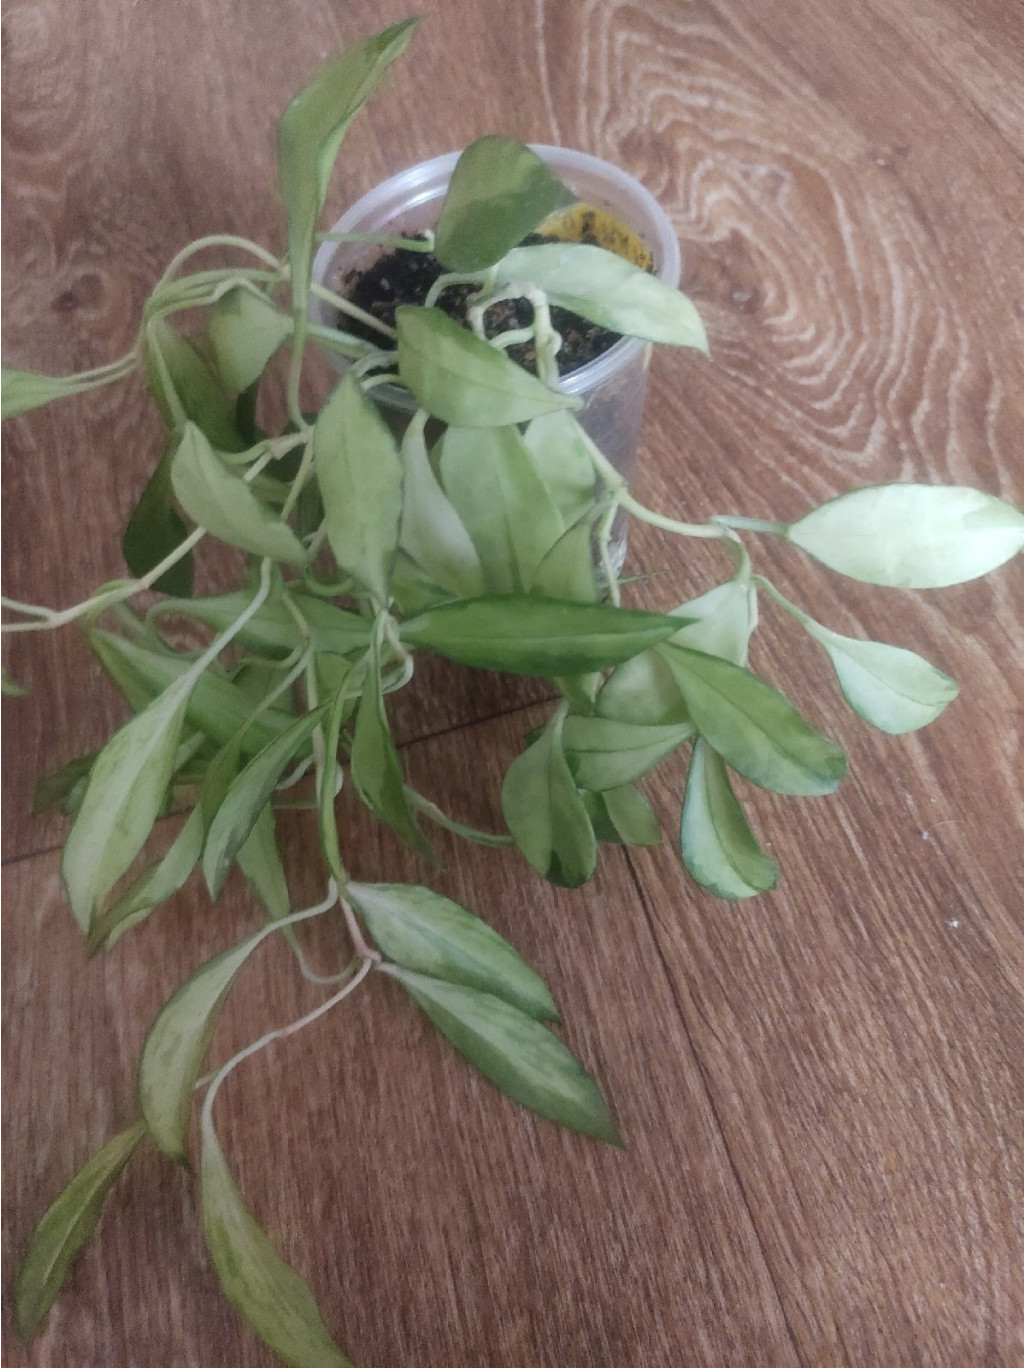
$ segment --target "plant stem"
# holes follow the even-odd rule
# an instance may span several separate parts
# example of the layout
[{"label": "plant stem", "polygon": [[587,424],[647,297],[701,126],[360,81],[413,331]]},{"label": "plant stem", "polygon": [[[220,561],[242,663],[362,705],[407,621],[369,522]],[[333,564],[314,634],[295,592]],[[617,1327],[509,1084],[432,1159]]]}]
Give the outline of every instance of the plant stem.
[{"label": "plant stem", "polygon": [[252,600],[229,627],[225,629],[197,659],[183,679],[190,677],[197,679],[226,647],[265,603],[270,591],[273,560],[266,556],[261,562],[259,587]]},{"label": "plant stem", "polygon": [[397,339],[397,332],[371,314],[355,305],[350,301],[328,289],[315,283],[310,286],[311,294],[331,304],[341,312],[363,323],[392,340]]},{"label": "plant stem", "polygon": [[239,1052],[224,1064],[214,1077],[203,1103],[201,1124],[205,1127],[212,1125],[212,1108],[218,1090],[230,1072],[245,1060],[277,1040],[284,1039],[316,1021],[320,1017],[325,1014],[352,992],[378,963],[378,959],[365,958],[354,976],[336,993],[304,1016],[286,1026],[270,1031]]},{"label": "plant stem", "polygon": [[185,410],[170,373],[166,360],[159,346],[154,339],[148,322],[145,326],[145,333],[147,354],[155,359],[163,387],[166,401],[170,408],[175,428],[183,427],[188,420]]},{"label": "plant stem", "polygon": [[292,920],[305,920],[318,915],[322,915],[336,905],[338,899],[336,883],[329,879],[327,895],[319,904],[279,920],[272,918],[265,929],[265,933],[269,936],[274,929],[283,929],[283,933],[295,957],[303,976],[307,981],[318,984],[328,984],[340,982],[352,973],[355,966],[349,966],[339,974],[323,976],[310,969],[304,952],[292,925]]},{"label": "plant stem", "polygon": [[619,577],[611,557],[610,542],[612,528],[619,505],[613,501],[601,520],[597,535],[597,541],[602,571],[611,601],[614,607],[621,607],[621,594]]},{"label": "plant stem", "polygon": [[339,900],[356,953],[363,960],[364,966],[380,964],[382,958],[379,952],[371,948],[365,940],[361,928],[353,910],[343,895],[339,893]]},{"label": "plant stem", "polygon": [[[305,442],[305,448],[299,467],[281,511],[281,520],[286,521],[293,510],[305,484],[310,471],[314,455],[313,440],[313,430],[300,416],[302,431],[300,435]],[[301,355],[298,365],[301,370]]]},{"label": "plant stem", "polygon": [[360,359],[372,345],[362,340],[339,330],[316,324],[309,324],[307,331],[308,337],[329,348],[353,359]]},{"label": "plant stem", "polygon": [[239,236],[227,234],[215,234],[196,240],[185,247],[173,258],[166,268],[157,285],[154,294],[173,277],[184,262],[200,252],[212,247],[222,247],[237,248],[252,254],[279,273],[283,271],[282,263],[268,251],[250,240]]},{"label": "plant stem", "polygon": [[696,538],[722,540],[728,538],[730,534],[724,527],[713,524],[688,524],[667,517],[645,507],[629,493],[627,482],[600,450],[585,431],[580,426],[578,430],[584,441],[593,464],[609,492],[617,503],[638,519],[677,535]]},{"label": "plant stem", "polygon": [[[312,646],[312,633],[308,622],[298,607],[286,594],[284,598],[286,608],[295,620],[307,643],[307,657],[304,671],[307,709],[312,710],[319,705],[319,692],[316,671],[316,662],[315,651]],[[315,726],[312,737],[312,753],[315,770],[317,792],[319,792],[323,779],[326,752],[324,727],[322,720]],[[337,764],[332,756],[332,764]],[[281,789],[285,785],[277,785]]]},{"label": "plant stem", "polygon": [[396,378],[392,375],[367,377],[366,372],[375,369],[381,369],[397,366],[398,351],[372,350],[357,359],[351,368],[352,376],[361,380],[364,389],[374,384],[387,383],[393,383]]},{"label": "plant stem", "polygon": [[327,232],[315,235],[317,242],[352,243],[357,244],[366,243],[427,254],[433,250],[433,242],[412,238],[370,233],[343,233]]},{"label": "plant stem", "polygon": [[382,645],[385,638],[401,666],[406,667],[412,659],[411,654],[401,640],[397,624],[390,614],[384,613],[383,618],[383,624],[380,640]]},{"label": "plant stem", "polygon": [[732,515],[714,515],[710,521],[725,528],[759,532],[779,536],[785,536],[789,526],[784,523]]},{"label": "plant stem", "polygon": [[497,848],[506,848],[516,845],[512,835],[489,833],[461,823],[451,818],[432,802],[410,786],[404,786],[405,794],[411,805],[442,827],[478,845]]},{"label": "plant stem", "polygon": [[65,610],[54,610],[39,606],[26,605],[6,598],[0,599],[0,605],[15,611],[37,614],[41,622],[4,624],[1,631],[9,633],[53,629],[67,624],[89,613],[98,612],[107,607],[126,600],[147,589],[199,542],[206,530],[198,526],[178,547],[153,569],[140,579],[129,581]]},{"label": "plant stem", "polygon": [[397,373],[389,371],[384,373],[368,376],[360,376],[360,384],[364,392],[382,385],[401,385]]},{"label": "plant stem", "polygon": [[766,591],[772,599],[800,624],[804,626],[808,625],[819,626],[817,622],[795,604],[788,599],[767,579],[760,575],[755,575],[753,579],[755,584]]},{"label": "plant stem", "polygon": [[255,283],[276,284],[283,279],[282,273],[258,270],[241,271],[237,268],[222,268],[194,274],[179,281],[172,281],[154,291],[147,302],[143,315],[144,319],[190,308],[200,307],[205,303],[213,303],[229,289],[237,287],[247,288],[266,300],[264,292],[257,289]]},{"label": "plant stem", "polygon": [[[289,666],[287,674],[262,698],[248,717],[242,727],[242,734],[272,706],[276,699],[286,692],[299,676],[305,672],[308,661],[313,655],[313,645],[309,645],[299,654],[297,649],[298,659]],[[289,658],[281,664],[287,667]]]},{"label": "plant stem", "polygon": [[[36,615],[40,622],[3,624],[0,631],[7,633],[56,629],[88,614],[98,613],[110,606],[122,602],[152,587],[154,583],[188,553],[206,534],[206,529],[197,526],[168,556],[144,576],[136,580],[115,582],[111,588],[65,610],[55,610],[37,605],[28,605],[12,599],[0,598],[0,606],[23,613]],[[267,462],[263,460],[262,464],[258,461],[246,471],[242,478],[247,482],[253,480]],[[305,434],[288,434],[288,448],[307,438]],[[285,439],[271,439],[270,446],[275,448],[274,455],[282,454],[274,446]]]},{"label": "plant stem", "polygon": [[[354,592],[354,584],[351,577],[345,576],[330,582],[317,580],[308,570],[303,572],[303,586],[309,593],[319,597],[333,599]],[[313,555],[326,538],[326,523],[324,523],[314,536],[309,548],[311,560]]]},{"label": "plant stem", "polygon": [[[286,400],[289,417],[301,433],[310,431],[302,412],[300,396],[301,378],[308,324],[308,316],[303,312],[294,315],[292,343],[286,391]],[[300,469],[292,486],[282,517],[286,519],[301,489],[311,457],[311,443],[304,454]]]},{"label": "plant stem", "polygon": [[440,275],[430,288],[424,302],[424,307],[431,307],[435,306],[439,297],[447,288],[465,284],[485,284],[491,272],[485,271],[473,273],[448,273]]},{"label": "plant stem", "polygon": [[[205,534],[205,529],[197,526],[190,535],[161,562],[144,576],[134,582],[133,592],[138,592],[150,588],[159,578],[200,541]],[[132,595],[125,594],[126,599]]]},{"label": "plant stem", "polygon": [[534,330],[531,326],[518,329],[510,329],[487,340],[495,347],[504,350],[516,345],[524,344],[533,340],[535,336]]},{"label": "plant stem", "polygon": [[557,354],[562,344],[562,337],[552,326],[550,315],[550,306],[546,293],[532,286],[525,294],[533,309],[533,322],[536,345],[536,365],[539,378],[552,388],[557,389],[559,381]]},{"label": "plant stem", "polygon": [[137,340],[132,349],[121,357],[102,365],[77,372],[65,377],[51,377],[80,385],[83,392],[90,389],[99,388],[131,373],[139,364],[139,348]]}]

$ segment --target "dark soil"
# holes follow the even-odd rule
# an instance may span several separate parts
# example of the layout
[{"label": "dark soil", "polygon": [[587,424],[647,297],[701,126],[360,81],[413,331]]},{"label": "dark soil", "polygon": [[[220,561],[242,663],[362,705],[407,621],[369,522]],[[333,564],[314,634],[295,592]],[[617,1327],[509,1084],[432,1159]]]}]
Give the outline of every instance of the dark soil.
[{"label": "dark soil", "polygon": [[[393,328],[397,306],[405,304],[422,305],[432,285],[445,270],[434,255],[397,249],[382,256],[366,271],[350,271],[343,281],[343,292],[351,302]],[[619,334],[592,323],[567,310],[552,305],[550,312],[552,324],[563,340],[557,357],[560,375],[566,375],[602,355],[621,338]],[[489,338],[508,330],[530,326],[533,312],[527,300],[517,299],[494,304],[485,314],[485,328]],[[442,292],[437,307],[468,327],[465,313],[467,300],[477,287],[455,285]],[[337,327],[379,345],[382,336],[350,317],[338,315]],[[509,347],[507,354],[526,369],[535,370],[535,349],[532,342]],[[559,240],[535,234],[525,239],[523,245],[535,245]]]}]

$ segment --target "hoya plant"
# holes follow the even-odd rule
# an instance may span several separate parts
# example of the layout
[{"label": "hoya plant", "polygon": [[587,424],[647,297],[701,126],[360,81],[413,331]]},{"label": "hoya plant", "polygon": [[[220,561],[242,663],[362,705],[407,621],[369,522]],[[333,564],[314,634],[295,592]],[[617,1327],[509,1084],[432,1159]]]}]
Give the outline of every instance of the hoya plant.
[{"label": "hoya plant", "polygon": [[[614,1145],[619,1134],[599,1087],[557,1037],[558,1010],[540,977],[477,915],[422,884],[353,881],[334,804],[343,784],[418,854],[429,858],[434,825],[483,846],[515,846],[540,877],[574,888],[593,875],[599,844],[654,845],[662,833],[637,783],[671,753],[690,748],[679,832],[680,857],[695,880],[720,898],[746,898],[776,885],[777,865],[760,847],[733,789],[731,774],[792,797],[832,793],[846,770],[845,753],[745,664],[761,596],[781,608],[825,650],[851,709],[883,732],[904,733],[935,719],[958,692],[954,681],[911,651],[834,632],[752,568],[750,534],[783,538],[837,573],[873,584],[925,589],[970,580],[999,566],[1024,546],[1024,516],[1001,500],[973,489],[902,484],[855,489],[785,525],[726,514],[695,524],[644,507],[574,416],[579,402],[559,389],[559,344],[551,304],[623,335],[705,350],[705,332],[691,302],[641,268],[593,244],[521,244],[573,195],[532,151],[506,138],[482,138],[458,162],[433,235],[378,240],[390,250],[434,253],[444,272],[424,304],[400,306],[392,328],[311,278],[318,223],[333,165],[349,123],[414,33],[411,19],[350,48],[320,69],[278,122],[278,176],[288,224],[284,257],[237,236],[206,237],[179,251],[147,300],[133,349],[119,361],[67,378],[4,372],[6,417],[115,383],[141,368],[166,426],[166,445],[123,533],[128,576],[63,610],[5,600],[13,633],[78,625],[133,714],[103,747],[41,780],[36,802],[73,816],[61,863],[68,901],[90,951],[111,947],[200,872],[214,899],[236,865],[252,887],[255,929],[188,977],[154,1020],[137,1064],[138,1119],[102,1147],[43,1215],[25,1251],[15,1289],[17,1321],[27,1339],[37,1334],[75,1256],[91,1237],[109,1188],[144,1141],[186,1162],[191,1111],[200,1097],[198,1174],[205,1239],[227,1298],[284,1361],[298,1367],[346,1364],[308,1290],[249,1213],[214,1131],[214,1101],[225,1077],[249,1056],[335,1008],[374,974],[393,977],[455,1048],[505,1094],[552,1121]],[[500,791],[505,832],[468,828],[407,782],[388,724],[390,696],[411,684],[421,650],[472,667],[543,678],[559,700],[510,765]],[[623,515],[723,547],[731,574],[699,597],[655,613],[625,606],[610,536]],[[211,1073],[201,1073],[224,1004],[264,940],[288,937],[300,972],[323,986],[324,1000],[302,1019],[273,1029]],[[323,857],[323,899],[294,910],[276,840],[275,808],[284,803],[309,807]],[[293,928],[313,918],[339,918],[351,940],[351,960],[330,977],[312,974]],[[309,348],[333,350],[351,363],[315,414],[299,402]],[[245,567],[216,594],[193,597],[193,560],[220,542],[244,554],[213,561]],[[487,309],[513,297],[530,305],[528,326],[489,336]],[[270,366],[286,374],[286,413],[269,432],[261,383]],[[388,421],[373,396],[381,384],[407,391],[414,403],[404,422]],[[146,859],[153,827],[171,813],[180,824],[166,853]],[[466,326],[436,306],[451,285],[470,289]],[[532,343],[532,371],[507,355],[524,338]],[[315,299],[330,303],[335,326],[310,317]]]}]

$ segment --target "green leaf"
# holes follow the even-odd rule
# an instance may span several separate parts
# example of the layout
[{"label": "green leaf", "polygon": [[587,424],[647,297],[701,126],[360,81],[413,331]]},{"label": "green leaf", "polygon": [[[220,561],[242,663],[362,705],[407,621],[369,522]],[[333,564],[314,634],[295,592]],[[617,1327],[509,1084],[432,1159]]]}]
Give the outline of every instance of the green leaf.
[{"label": "green leaf", "polygon": [[[193,662],[174,653],[148,649],[118,636],[95,629],[89,633],[90,643],[106,669],[130,698],[137,692],[143,696],[138,706],[145,707],[147,699],[161,693],[189,671]],[[187,704],[186,716],[190,722],[219,744],[228,743],[253,712],[253,705],[243,690],[216,672],[208,669],[196,682]],[[276,709],[267,709],[251,723],[244,737],[243,748],[248,753],[259,751],[290,724],[290,716]]]},{"label": "green leaf", "polygon": [[971,580],[1000,566],[1024,547],[1024,515],[1007,503],[979,491],[963,487],[895,484],[863,488],[837,497],[786,528],[787,539],[835,571],[867,583],[916,589],[946,586]]},{"label": "green leaf", "polygon": [[564,522],[549,492],[539,475],[516,427],[464,428],[449,426],[440,443],[439,473],[444,490],[472,539],[482,567],[485,589],[492,594],[523,593],[531,588],[538,566],[564,532]]},{"label": "green leaf", "polygon": [[108,1193],[146,1132],[145,1123],[137,1121],[110,1141],[85,1165],[44,1214],[33,1233],[18,1272],[14,1290],[15,1317],[19,1332],[28,1343],[34,1340],[62,1286],[72,1262],[93,1236]]},{"label": "green leaf", "polygon": [[217,371],[228,387],[237,392],[247,391],[261,375],[270,359],[292,333],[292,320],[264,296],[240,286],[225,293],[208,312],[207,333]]},{"label": "green leaf", "polygon": [[374,643],[371,671],[360,698],[354,726],[351,754],[351,776],[359,796],[371,811],[394,830],[414,850],[423,855],[431,854],[429,844],[420,829],[406,796],[402,767],[389,730],[383,695],[379,646]]},{"label": "green leaf", "polygon": [[204,1233],[223,1293],[231,1304],[264,1341],[292,1368],[353,1368],[331,1338],[306,1283],[280,1257],[247,1208],[231,1174],[211,1123],[204,1117],[202,1140],[201,1180]]},{"label": "green leaf", "polygon": [[498,427],[529,420],[547,412],[580,407],[580,400],[552,389],[437,308],[402,305],[396,311],[400,378],[424,409],[444,422],[461,427]]},{"label": "green leaf", "polygon": [[666,662],[656,650],[647,650],[616,667],[605,681],[595,702],[598,716],[645,725],[683,725],[689,721],[689,713],[675,677]]},{"label": "green leaf", "polygon": [[[178,547],[188,534],[188,528],[172,504],[171,459],[170,450],[160,461],[145,488],[123,534],[122,549],[125,561],[134,575],[141,578],[158,565]],[[156,591],[181,597],[191,596],[194,556],[189,552],[152,585]]]},{"label": "green leaf", "polygon": [[499,264],[496,283],[503,287],[523,283],[543,290],[551,303],[616,332],[661,343],[697,348],[707,354],[708,348],[704,326],[693,303],[676,289],[614,253],[597,246],[575,243],[561,243],[522,247],[509,252]]},{"label": "green leaf", "polygon": [[573,204],[577,199],[534,151],[510,138],[494,135],[478,138],[464,150],[455,167],[436,228],[434,253],[449,272],[476,273],[494,264],[556,210]]},{"label": "green leaf", "polygon": [[563,698],[568,701],[571,710],[583,716],[592,716],[594,712],[594,703],[604,676],[602,671],[595,671],[584,674],[555,676],[552,681]]},{"label": "green leaf", "polygon": [[390,579],[398,546],[403,494],[403,467],[393,436],[376,407],[364,396],[357,380],[348,372],[333,392],[316,421],[313,438],[317,477],[324,503],[329,541],[339,567],[364,585],[382,606],[388,602]]},{"label": "green leaf", "polygon": [[180,426],[180,412],[201,431],[211,445],[224,452],[241,452],[247,448],[236,423],[234,399],[224,390],[195,346],[164,320],[154,319],[146,325],[148,348],[147,368],[150,387],[167,427],[173,431]]},{"label": "green leaf", "polygon": [[[321,598],[298,591],[289,585],[288,596],[310,628],[316,651],[343,655],[367,649],[370,635],[370,623],[359,615],[344,610]],[[286,657],[302,644],[298,623],[280,596],[264,603],[237,634],[236,641],[269,656]],[[242,591],[186,600],[180,604],[170,600],[161,605],[163,610],[180,612],[221,632],[231,626],[252,601],[252,591]]]},{"label": "green leaf", "polygon": [[340,786],[341,772],[338,765],[338,753],[341,729],[355,710],[358,700],[356,689],[351,686],[360,684],[359,676],[351,671],[362,670],[362,666],[355,666],[334,684],[334,697],[330,704],[324,739],[324,762],[318,779],[317,806],[318,826],[322,851],[331,874],[339,886],[345,886],[347,879],[339,847],[335,802]]},{"label": "green leaf", "polygon": [[108,951],[132,927],[146,918],[152,910],[179,891],[198,863],[203,846],[204,826],[201,809],[196,808],[189,816],[174,842],[163,857],[147,866],[116,901],[95,917],[90,928],[87,944],[91,953],[103,944]]},{"label": "green leaf", "polygon": [[90,954],[104,944],[108,951],[130,929],[146,918],[158,905],[172,896],[182,887],[199,861],[209,821],[223,797],[237,769],[241,737],[237,737],[210,760],[200,778],[201,789],[192,811],[165,855],[145,868],[116,901],[93,920],[87,943]]},{"label": "green leaf", "polygon": [[[314,666],[317,678],[318,696],[326,698],[333,696],[345,685],[356,683],[356,677],[351,673],[365,666],[365,653],[354,663],[336,655],[320,653],[314,657]],[[345,725],[355,711],[358,690],[353,690],[347,698],[340,725]]]},{"label": "green leaf", "polygon": [[247,449],[265,439],[268,434],[261,429],[256,421],[260,387],[260,381],[258,377],[237,396],[235,404],[235,422]]},{"label": "green leaf", "polygon": [[592,791],[621,788],[642,776],[694,735],[694,728],[690,722],[666,726],[648,726],[596,717],[569,716],[565,723],[563,739],[568,761],[578,786]]},{"label": "green leaf", "polygon": [[846,756],[834,742],[812,729],[790,702],[780,693],[744,669],[725,660],[671,643],[658,648],[674,675],[696,729],[732,768],[762,787],[778,793],[805,796],[834,792],[846,769]]},{"label": "green leaf", "polygon": [[717,586],[699,597],[684,603],[674,612],[690,619],[689,623],[670,639],[674,643],[725,659],[742,666],[746,664],[749,641],[758,621],[756,589],[738,578]]},{"label": "green leaf", "polygon": [[212,898],[216,899],[237,855],[253,828],[261,812],[272,797],[276,784],[287,767],[309,740],[325,709],[323,705],[298,718],[248,763],[230,786],[211,823],[203,856],[203,871]]},{"label": "green leaf", "polygon": [[661,828],[657,817],[644,797],[630,785],[601,792],[586,792],[581,795],[598,840],[602,842],[639,846],[658,846],[661,840]]},{"label": "green leaf", "polygon": [[[182,656],[178,656],[169,650],[152,650],[118,636],[95,629],[85,628],[88,640],[102,667],[128,701],[133,711],[140,712],[170,683],[187,672],[190,662]],[[147,663],[150,656],[174,660],[176,669],[166,672],[167,678],[154,679],[149,671],[139,670],[134,655],[138,655]]]},{"label": "green leaf", "polygon": [[[273,808],[268,802],[259,814],[248,836],[239,849],[235,858],[242,873],[261,901],[272,919],[279,922],[291,912],[291,901],[277,839],[276,821]],[[292,939],[294,935],[291,927],[285,929],[284,934]]]},{"label": "green leaf", "polygon": [[530,584],[530,592],[544,597],[583,603],[599,602],[600,596],[595,571],[593,521],[593,512],[584,515],[554,543],[539,564]]},{"label": "green leaf", "polygon": [[11,419],[60,399],[84,393],[110,381],[104,379],[84,380],[76,376],[54,377],[3,367],[0,379],[0,408],[4,420]]},{"label": "green leaf", "polygon": [[566,527],[571,526],[585,515],[596,512],[597,478],[579,422],[570,412],[561,411],[538,416],[528,424],[523,435],[524,443],[563,517]]},{"label": "green leaf", "polygon": [[160,812],[173,769],[192,680],[184,676],[114,734],[101,751],[93,767],[78,816],[67,839],[62,860],[62,873],[71,906],[79,926],[87,932],[101,903],[138,854]]},{"label": "green leaf", "polygon": [[344,894],[362,916],[370,932],[384,954],[404,968],[493,994],[539,1020],[559,1021],[559,1013],[543,981],[502,937],[467,909],[425,887],[405,884],[364,884],[348,882]]},{"label": "green leaf", "polygon": [[163,1151],[175,1159],[184,1160],[189,1116],[195,1084],[215,1031],[219,1015],[237,975],[251,953],[267,934],[262,929],[206,962],[177,989],[160,1012],[146,1036],[139,1062],[137,1087],[141,1110],[151,1135]]},{"label": "green leaf", "polygon": [[908,650],[887,644],[850,638],[831,631],[789,605],[807,631],[826,651],[834,667],[844,696],[852,709],[873,726],[889,734],[902,734],[924,726],[936,719],[959,692],[957,683],[920,656]]},{"label": "green leaf", "polygon": [[405,620],[400,626],[401,639],[410,646],[426,648],[462,664],[512,673],[547,676],[582,674],[614,665],[663,640],[679,629],[678,618],[597,604],[562,602],[535,597],[483,597],[439,606]]},{"label": "green leaf", "polygon": [[171,470],[174,492],[190,518],[218,538],[257,556],[266,557],[301,568],[306,564],[307,554],[292,529],[270,509],[259,501],[247,483],[219,457],[200,429],[187,422],[174,453]]},{"label": "green leaf", "polygon": [[95,751],[78,757],[38,780],[33,795],[32,816],[59,809],[64,815],[72,815],[79,810],[89,776],[99,752]]},{"label": "green leaf", "polygon": [[724,761],[704,740],[698,740],[693,750],[682,813],[680,837],[682,856],[687,869],[695,880],[719,897],[730,899],[746,898],[776,887],[778,866],[761,851],[732,789]]},{"label": "green leaf", "polygon": [[448,497],[441,488],[430,462],[421,425],[413,420],[407,429],[401,445],[405,494],[401,525],[400,546],[437,586],[464,599],[477,596],[485,590],[479,558],[470,535]]},{"label": "green leaf", "polygon": [[471,987],[450,983],[387,965],[385,970],[397,979],[452,1045],[506,1096],[558,1124],[615,1145],[622,1143],[597,1084],[559,1040],[529,1015],[499,998]]},{"label": "green leaf", "polygon": [[592,876],[596,862],[596,843],[589,817],[564,754],[562,741],[564,712],[563,703],[537,739],[510,765],[502,787],[502,809],[508,829],[530,865],[551,882],[566,887],[578,887]]},{"label": "green leaf", "polygon": [[434,582],[408,554],[400,549],[392,580],[392,594],[394,602],[399,611],[407,614],[418,613],[450,600],[457,595]]},{"label": "green leaf", "polygon": [[304,314],[307,304],[313,241],[316,222],[324,203],[334,161],[350,122],[382,78],[389,64],[403,53],[419,20],[411,17],[347,49],[321,66],[301,93],[294,98],[279,120],[277,138],[279,187],[287,209],[289,256],[295,313]]}]

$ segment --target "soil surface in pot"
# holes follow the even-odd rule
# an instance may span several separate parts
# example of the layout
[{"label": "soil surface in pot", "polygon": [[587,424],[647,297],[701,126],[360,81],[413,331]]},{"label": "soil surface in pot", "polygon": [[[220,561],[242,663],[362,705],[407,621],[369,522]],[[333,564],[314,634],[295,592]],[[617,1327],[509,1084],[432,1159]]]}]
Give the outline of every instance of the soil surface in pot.
[{"label": "soil surface in pot", "polygon": [[[342,281],[344,297],[392,328],[397,307],[404,304],[423,305],[430,289],[445,269],[433,254],[397,249],[385,254],[365,270],[347,272]],[[560,375],[565,376],[602,355],[619,340],[621,335],[584,319],[567,310],[552,305],[550,312],[552,324],[563,340],[557,358]],[[530,327],[533,309],[525,299],[516,299],[494,304],[485,312],[485,328],[489,338],[512,329]],[[467,327],[466,302],[478,287],[471,285],[454,285],[443,291],[436,306]],[[337,328],[380,345],[381,335],[354,319],[338,314]],[[508,347],[507,354],[524,368],[534,371],[536,355],[533,341]],[[548,234],[530,234],[521,245],[556,243],[565,240]],[[596,237],[580,234],[577,241],[597,243]]]}]

